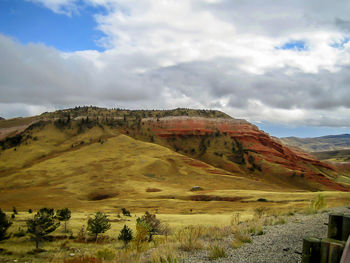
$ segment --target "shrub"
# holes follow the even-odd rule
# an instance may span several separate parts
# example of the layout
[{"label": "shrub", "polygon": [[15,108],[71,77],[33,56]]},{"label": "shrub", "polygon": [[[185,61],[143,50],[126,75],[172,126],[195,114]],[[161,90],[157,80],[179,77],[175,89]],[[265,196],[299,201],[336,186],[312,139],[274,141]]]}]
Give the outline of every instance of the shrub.
[{"label": "shrub", "polygon": [[227,256],[224,248],[220,247],[216,245],[212,246],[211,246],[209,250],[209,258],[210,260],[214,260],[220,258],[226,257]]},{"label": "shrub", "polygon": [[318,194],[318,195],[312,202],[311,200],[310,208],[313,212],[317,213],[320,210],[326,207],[326,203],[327,204],[325,199],[323,195],[322,194]]},{"label": "shrub", "polygon": [[125,216],[127,216],[131,217],[130,212],[130,211],[125,208],[120,209],[122,210],[122,214]]},{"label": "shrub", "polygon": [[53,212],[51,214],[51,209],[40,209],[35,215],[33,219],[30,219],[26,221],[28,231],[31,235],[36,244],[36,247],[38,250],[39,242],[44,240],[48,234],[54,231],[61,224],[58,222],[56,222]]},{"label": "shrub", "polygon": [[124,242],[124,248],[126,248],[127,244],[131,241],[133,237],[132,235],[132,231],[128,226],[124,225],[124,226],[120,233],[118,237],[118,240],[120,240]]},{"label": "shrub", "polygon": [[12,224],[13,223],[9,220],[8,219],[5,213],[0,209],[0,241],[3,240],[8,239],[9,237],[6,233],[8,229]]},{"label": "shrub", "polygon": [[111,225],[109,222],[108,217],[107,215],[101,212],[97,212],[94,218],[89,218],[88,221],[87,231],[88,231],[90,235],[95,237],[95,240],[97,240],[98,234],[103,233],[110,229]]},{"label": "shrub", "polygon": [[25,230],[19,227],[17,232],[16,232],[12,235],[15,237],[22,237],[26,235],[26,234]]},{"label": "shrub", "polygon": [[71,212],[68,208],[64,208],[64,209],[57,210],[56,215],[58,220],[60,221],[64,221],[64,232],[67,232],[67,222],[71,217]]},{"label": "shrub", "polygon": [[17,210],[15,206],[13,206],[13,214],[18,214]]},{"label": "shrub", "polygon": [[44,214],[44,213],[53,217],[54,217],[54,209],[52,208],[41,208],[38,212],[42,214]]},{"label": "shrub", "polygon": [[28,209],[28,213],[32,213],[33,212],[32,209]]},{"label": "shrub", "polygon": [[153,240],[152,239],[153,235],[160,234],[161,234],[161,224],[160,220],[157,219],[155,214],[150,214],[150,213],[146,211],[145,216],[144,214],[141,218],[137,218],[137,223],[139,223],[143,222],[143,224],[148,225],[148,229],[149,233],[148,236],[148,240],[149,242]]},{"label": "shrub", "polygon": [[136,222],[136,235],[135,242],[137,250],[138,251],[140,251],[142,246],[142,243],[148,240],[150,230],[150,226],[145,222],[140,220]]}]

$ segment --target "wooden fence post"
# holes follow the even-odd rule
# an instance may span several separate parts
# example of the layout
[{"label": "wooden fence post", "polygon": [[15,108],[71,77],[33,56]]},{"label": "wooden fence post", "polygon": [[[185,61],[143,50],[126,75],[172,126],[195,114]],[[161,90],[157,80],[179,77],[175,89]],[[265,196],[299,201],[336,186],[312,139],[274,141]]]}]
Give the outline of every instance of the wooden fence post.
[{"label": "wooden fence post", "polygon": [[332,239],[341,240],[342,234],[343,216],[343,214],[335,214],[333,213],[329,215],[328,230],[328,232],[327,237]]},{"label": "wooden fence post", "polygon": [[321,256],[320,263],[339,263],[343,252],[344,247],[344,243],[345,242],[332,239],[326,238],[321,240]]},{"label": "wooden fence post", "polygon": [[343,241],[347,241],[349,237],[350,233],[350,214],[344,214],[343,218],[342,227],[342,233],[341,240]]},{"label": "wooden fence post", "polygon": [[305,263],[319,263],[320,261],[320,255],[321,243],[321,239],[317,238],[309,237],[308,238],[304,238],[303,242],[302,261],[300,262]]}]

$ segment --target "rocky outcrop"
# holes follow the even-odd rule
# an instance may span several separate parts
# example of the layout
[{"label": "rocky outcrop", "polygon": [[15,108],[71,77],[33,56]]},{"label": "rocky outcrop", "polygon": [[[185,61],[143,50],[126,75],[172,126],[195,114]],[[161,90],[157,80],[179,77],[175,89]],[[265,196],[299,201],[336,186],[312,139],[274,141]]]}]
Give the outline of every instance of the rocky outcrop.
[{"label": "rocky outcrop", "polygon": [[[336,168],[330,164],[321,162],[314,157],[304,152],[296,150],[284,145],[278,140],[272,137],[268,134],[260,130],[255,126],[244,120],[234,119],[191,117],[168,117],[164,118],[149,118],[141,120],[148,124],[154,134],[165,140],[195,137],[206,137],[210,136],[214,137],[223,136],[227,137],[241,145],[243,151],[248,154],[241,158],[249,158],[249,153],[253,153],[256,158],[265,162],[283,167],[285,175],[291,177],[297,175],[309,181],[332,189],[341,190],[346,190],[346,188],[339,184],[334,182],[331,177],[334,176]],[[330,176],[326,176],[324,171],[329,172]]]}]

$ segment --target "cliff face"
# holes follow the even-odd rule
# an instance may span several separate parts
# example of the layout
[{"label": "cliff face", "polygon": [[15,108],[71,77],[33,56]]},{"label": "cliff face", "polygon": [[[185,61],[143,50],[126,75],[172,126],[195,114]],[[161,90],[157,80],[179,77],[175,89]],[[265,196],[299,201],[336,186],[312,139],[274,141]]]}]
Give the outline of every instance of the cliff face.
[{"label": "cliff face", "polygon": [[280,179],[284,177],[288,183],[297,185],[304,184],[317,189],[322,188],[326,189],[347,190],[343,186],[333,181],[336,177],[335,167],[329,164],[318,161],[316,158],[308,154],[288,147],[284,145],[276,139],[270,136],[245,120],[231,119],[224,119],[218,118],[214,119],[198,117],[168,117],[164,118],[150,118],[141,120],[150,127],[152,133],[160,138],[163,143],[176,150],[231,172],[244,173],[258,177],[265,178],[267,173],[271,173],[268,177],[273,181],[273,176]]}]

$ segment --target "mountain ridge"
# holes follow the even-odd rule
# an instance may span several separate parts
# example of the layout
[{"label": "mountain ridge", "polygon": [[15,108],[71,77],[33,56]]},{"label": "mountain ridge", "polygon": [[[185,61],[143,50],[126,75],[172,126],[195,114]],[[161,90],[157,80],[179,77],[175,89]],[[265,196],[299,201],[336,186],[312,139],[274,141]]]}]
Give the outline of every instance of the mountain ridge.
[{"label": "mountain ridge", "polygon": [[287,137],[279,138],[282,142],[290,146],[299,148],[307,152],[313,152],[330,151],[339,150],[350,149],[350,134],[346,134],[334,135],[329,135],[318,137],[303,138],[293,137]]}]

